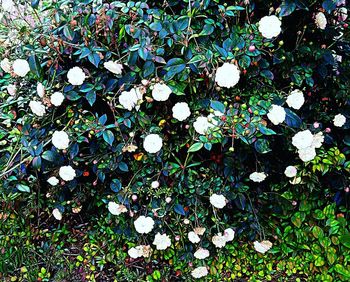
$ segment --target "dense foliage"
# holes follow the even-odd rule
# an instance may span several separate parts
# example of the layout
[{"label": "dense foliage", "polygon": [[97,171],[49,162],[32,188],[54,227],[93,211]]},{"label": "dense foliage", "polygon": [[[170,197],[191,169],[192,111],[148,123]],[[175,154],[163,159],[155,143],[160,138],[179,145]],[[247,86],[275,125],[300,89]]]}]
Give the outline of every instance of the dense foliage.
[{"label": "dense foliage", "polygon": [[[141,278],[150,281],[164,279],[189,281],[196,278],[218,281],[242,278],[273,280],[289,276],[329,281],[350,279],[350,235],[347,223],[350,185],[350,160],[349,37],[346,1],[317,1],[298,0],[272,1],[169,0],[165,1],[98,1],[86,0],[26,1],[2,0],[0,31],[0,151],[0,173],[4,238],[0,237],[6,262],[16,255],[16,240],[7,237],[9,232],[18,237],[19,243],[33,233],[39,240],[52,235],[46,246],[27,247],[29,252],[57,249],[56,255],[64,257],[62,250],[70,248],[77,236],[69,237],[67,229],[79,230],[78,226],[91,221],[89,228],[83,228],[85,244],[82,253],[78,251],[75,265],[86,279],[97,279],[95,270],[118,268],[100,281],[114,277],[127,281]],[[44,281],[51,281],[49,275],[72,281],[54,267],[49,272],[44,268],[38,275]],[[23,265],[17,262],[0,264],[0,272],[15,273]],[[267,263],[266,267],[251,267],[251,263]],[[66,246],[60,238],[69,238]],[[21,228],[12,227],[17,222]]]}]

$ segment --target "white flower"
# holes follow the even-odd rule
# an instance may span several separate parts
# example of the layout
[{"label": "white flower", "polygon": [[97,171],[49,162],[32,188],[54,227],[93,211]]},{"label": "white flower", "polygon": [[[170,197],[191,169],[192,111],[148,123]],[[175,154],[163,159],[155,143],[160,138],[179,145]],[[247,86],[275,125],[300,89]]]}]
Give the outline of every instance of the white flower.
[{"label": "white flower", "polygon": [[5,12],[11,12],[15,9],[15,5],[13,1],[14,0],[2,0],[2,7]]},{"label": "white flower", "polygon": [[267,176],[264,172],[254,172],[250,174],[249,179],[253,181],[253,182],[257,182],[259,183],[265,180]]},{"label": "white flower", "polygon": [[287,177],[291,178],[296,176],[297,174],[297,168],[294,166],[289,166],[285,169],[284,173]]},{"label": "white flower", "polygon": [[61,92],[56,92],[52,94],[50,99],[52,104],[55,106],[60,106],[64,100],[65,97],[64,96]]},{"label": "white flower", "polygon": [[160,83],[156,83],[153,87],[152,93],[152,97],[157,101],[164,101],[168,100],[169,97],[172,92],[171,88],[166,85],[167,84]]},{"label": "white flower", "polygon": [[316,156],[316,152],[314,147],[310,146],[311,147],[303,148],[298,150],[299,157],[303,162],[307,162],[313,160]]},{"label": "white flower", "polygon": [[212,242],[217,248],[221,248],[225,246],[227,241],[225,236],[224,236],[220,233],[218,233],[218,234],[212,237]]},{"label": "white flower", "polygon": [[205,259],[205,258],[209,257],[210,254],[208,250],[203,248],[199,248],[194,254],[194,257],[198,259]]},{"label": "white flower", "polygon": [[211,204],[216,208],[221,209],[226,206],[226,200],[225,196],[217,194],[215,194],[215,193],[211,195],[209,199]]},{"label": "white flower", "polygon": [[104,67],[111,72],[118,75],[122,74],[123,65],[112,61],[109,61],[104,63]]},{"label": "white flower", "polygon": [[261,253],[263,254],[267,252],[272,246],[272,243],[269,241],[265,240],[260,242],[256,241],[254,243],[254,247],[256,251]]},{"label": "white flower", "polygon": [[228,228],[224,230],[224,236],[226,240],[226,242],[232,241],[233,240],[235,235],[235,231],[231,228]]},{"label": "white flower", "polygon": [[261,32],[262,36],[268,39],[270,39],[277,36],[281,33],[281,24],[282,24],[278,17],[274,15],[270,16],[265,16],[259,20],[259,31]]},{"label": "white flower", "polygon": [[324,136],[322,132],[318,132],[317,134],[313,135],[313,141],[311,146],[315,148],[320,148],[322,145],[324,141]]},{"label": "white flower", "polygon": [[200,238],[195,232],[191,231],[188,233],[188,238],[190,242],[194,243],[198,243],[200,242]]},{"label": "white flower", "polygon": [[323,30],[325,29],[327,24],[327,20],[323,12],[318,12],[315,17],[315,23],[318,28]]},{"label": "white flower", "polygon": [[67,149],[69,145],[69,137],[67,133],[63,131],[55,131],[53,134],[52,139],[52,143],[57,149],[62,150]]},{"label": "white flower", "polygon": [[119,97],[119,102],[124,108],[129,110],[130,112],[135,106],[136,108],[138,107],[138,103],[141,99],[142,101],[142,94],[139,89],[140,88],[134,88],[129,91],[123,91]]},{"label": "white flower", "polygon": [[0,66],[3,70],[4,72],[9,73],[11,72],[11,62],[7,59],[9,58],[7,58],[3,59],[0,63]]},{"label": "white flower", "polygon": [[76,176],[76,173],[74,169],[70,166],[61,166],[59,170],[59,176],[65,181],[69,181],[73,180]]},{"label": "white flower", "polygon": [[51,176],[53,177],[50,177],[47,181],[50,185],[55,186],[59,183],[59,181],[55,176]]},{"label": "white flower", "polygon": [[203,267],[198,267],[192,270],[191,274],[192,276],[193,277],[197,279],[204,277],[207,275],[208,275],[208,271],[206,267],[202,266]]},{"label": "white flower", "polygon": [[57,208],[55,208],[52,213],[53,215],[56,220],[60,220],[62,219],[62,215],[59,209]]},{"label": "white flower", "polygon": [[267,116],[271,122],[275,125],[277,125],[284,122],[286,116],[286,112],[285,112],[284,108],[278,105],[272,105],[272,107],[267,115]]},{"label": "white flower", "polygon": [[6,88],[9,95],[13,96],[15,95],[17,91],[17,87],[13,84],[9,84]]},{"label": "white flower", "polygon": [[127,208],[123,205],[118,204],[114,202],[110,201],[108,204],[108,208],[109,212],[113,215],[121,215],[119,214],[123,213],[127,212]]},{"label": "white flower", "polygon": [[36,88],[38,96],[41,98],[43,98],[45,94],[45,89],[42,83],[39,82],[37,85],[37,88]]},{"label": "white flower", "polygon": [[154,189],[159,188],[160,184],[159,181],[154,181],[151,183],[151,187]]},{"label": "white flower", "polygon": [[286,103],[287,101],[288,106],[292,108],[297,109],[297,110],[301,108],[305,101],[304,96],[302,91],[298,89],[294,89],[287,98]]},{"label": "white flower", "polygon": [[217,69],[215,77],[215,80],[220,87],[224,87],[229,88],[233,87],[239,82],[240,76],[240,71],[238,67],[234,64],[228,63],[224,63],[222,66]]},{"label": "white flower", "polygon": [[146,136],[143,143],[144,149],[149,153],[156,153],[161,150],[163,144],[162,142],[162,138],[157,134],[150,134]]},{"label": "white flower", "polygon": [[338,127],[342,127],[346,122],[346,118],[345,116],[341,114],[338,114],[334,117],[333,122],[334,126]]},{"label": "white flower", "polygon": [[193,124],[194,127],[196,132],[202,135],[206,134],[209,128],[210,128],[214,127],[214,125],[208,121],[208,118],[203,116],[199,116]]},{"label": "white flower", "polygon": [[128,253],[130,257],[135,259],[143,256],[143,252],[142,248],[139,247],[141,246],[136,246],[138,247],[133,247],[128,250]]},{"label": "white flower", "polygon": [[187,103],[185,102],[179,102],[175,104],[172,109],[173,115],[174,118],[180,121],[183,121],[188,118],[191,114],[190,109]]},{"label": "white flower", "polygon": [[86,77],[86,76],[83,70],[79,67],[73,67],[68,71],[67,76],[69,83],[76,86],[81,85],[83,84]]},{"label": "white flower", "polygon": [[150,217],[140,216],[136,221],[135,219],[134,225],[137,232],[141,234],[146,234],[152,231],[154,226],[154,222],[152,218]]},{"label": "white flower", "polygon": [[29,65],[27,61],[23,59],[16,59],[13,64],[13,70],[15,74],[21,77],[27,76],[26,75],[30,70],[30,69]]},{"label": "white flower", "polygon": [[296,177],[289,181],[290,184],[295,185],[300,184],[302,179],[300,178],[302,177]]},{"label": "white flower", "polygon": [[206,229],[207,228],[201,227],[196,227],[195,229],[194,227],[194,232],[198,235],[203,235],[205,233]]},{"label": "white flower", "polygon": [[157,250],[164,250],[171,246],[171,240],[169,236],[165,234],[161,234],[158,232],[155,236],[153,243],[156,247]]},{"label": "white flower", "polygon": [[292,139],[292,143],[296,148],[300,149],[304,149],[308,147],[312,146],[313,140],[313,136],[310,130],[303,130],[305,131],[301,131],[294,135]]},{"label": "white flower", "polygon": [[41,102],[35,101],[30,101],[29,106],[31,110],[34,114],[38,116],[42,116],[44,115],[46,111],[45,112],[45,107]]}]

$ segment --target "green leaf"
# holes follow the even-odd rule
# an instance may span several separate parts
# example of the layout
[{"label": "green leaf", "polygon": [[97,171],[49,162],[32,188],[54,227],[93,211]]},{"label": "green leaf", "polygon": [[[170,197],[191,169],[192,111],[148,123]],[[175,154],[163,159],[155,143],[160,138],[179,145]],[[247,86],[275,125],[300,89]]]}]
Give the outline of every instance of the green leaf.
[{"label": "green leaf", "polygon": [[30,190],[29,186],[22,184],[17,184],[16,187],[19,191],[29,193],[30,191]]},{"label": "green leaf", "polygon": [[205,24],[202,31],[200,32],[199,36],[206,36],[212,34],[214,30],[214,26],[210,24]]},{"label": "green leaf", "polygon": [[29,66],[30,66],[30,70],[35,74],[38,79],[40,79],[41,78],[42,70],[40,63],[36,55],[31,55],[28,60]]},{"label": "green leaf", "polygon": [[194,64],[192,63],[202,62],[206,61],[206,57],[204,55],[200,54],[201,55],[194,55],[196,56],[192,57],[190,61],[188,61],[188,64]]},{"label": "green leaf", "polygon": [[85,97],[91,106],[93,106],[94,102],[95,104],[96,98],[96,92],[94,91],[89,91],[86,95]]},{"label": "green leaf", "polygon": [[186,67],[186,65],[183,59],[179,58],[174,58],[169,60],[164,68],[167,72],[164,78],[165,80],[169,80],[175,76],[177,74],[183,71]]},{"label": "green leaf", "polygon": [[198,151],[203,147],[203,143],[199,142],[196,142],[198,143],[194,143],[189,149],[188,152],[194,152]]},{"label": "green leaf", "polygon": [[88,59],[97,69],[101,60],[100,56],[96,53],[91,53],[88,55]]},{"label": "green leaf", "polygon": [[155,22],[151,24],[150,23],[150,27],[149,25],[150,29],[152,29],[154,31],[155,31],[159,32],[162,28],[162,26],[161,22]]},{"label": "green leaf", "polygon": [[103,132],[103,139],[110,145],[112,145],[114,140],[114,134],[109,130],[107,130]]},{"label": "green leaf", "polygon": [[285,122],[287,125],[293,128],[300,128],[302,124],[302,121],[299,116],[294,113],[294,112],[287,108],[285,108],[286,115]]},{"label": "green leaf", "polygon": [[254,144],[254,146],[257,152],[261,154],[264,154],[269,152],[272,150],[269,147],[269,141],[265,139],[258,139]]},{"label": "green leaf", "polygon": [[225,108],[226,108],[223,103],[222,103],[218,101],[211,101],[211,106],[210,104],[211,108],[215,111],[218,111],[224,114],[225,112]]},{"label": "green leaf", "polygon": [[69,25],[65,25],[63,29],[63,33],[66,38],[71,41],[72,39],[73,41],[74,35],[74,30],[73,32]]},{"label": "green leaf", "polygon": [[274,135],[277,133],[271,129],[268,128],[261,124],[258,124],[258,128],[261,133],[265,135]]},{"label": "green leaf", "polygon": [[339,240],[345,247],[350,248],[350,234],[345,234],[347,235],[343,235],[339,237]]},{"label": "green leaf", "polygon": [[46,160],[50,162],[54,162],[55,160],[58,156],[57,154],[52,151],[46,151],[42,153],[41,157],[45,160]]}]

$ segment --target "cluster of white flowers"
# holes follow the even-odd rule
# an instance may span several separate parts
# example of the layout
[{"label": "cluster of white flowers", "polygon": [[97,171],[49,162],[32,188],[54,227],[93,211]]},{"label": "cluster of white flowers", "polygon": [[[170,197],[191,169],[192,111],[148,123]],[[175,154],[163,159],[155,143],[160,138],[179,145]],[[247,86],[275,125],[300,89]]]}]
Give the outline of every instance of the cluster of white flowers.
[{"label": "cluster of white flowers", "polygon": [[259,31],[261,32],[262,36],[268,39],[272,39],[273,37],[277,37],[281,32],[281,26],[282,24],[278,17],[274,15],[270,15],[272,16],[264,16],[259,22]]},{"label": "cluster of white flowers", "polygon": [[123,213],[127,212],[127,208],[123,205],[122,204],[118,204],[112,201],[111,200],[108,204],[108,208],[109,212],[113,215],[119,215]]},{"label": "cluster of white flowers", "polygon": [[139,216],[138,219],[135,220],[134,225],[137,232],[141,234],[145,234],[149,233],[153,230],[154,226],[154,221],[151,217]]},{"label": "cluster of white flowers", "polygon": [[238,67],[234,64],[228,63],[224,63],[223,65],[216,70],[215,80],[220,87],[224,87],[229,88],[233,87],[239,82],[240,76],[240,72]]},{"label": "cluster of white flowers", "polygon": [[292,139],[292,143],[298,150],[299,156],[300,158],[303,162],[307,162],[313,160],[316,156],[316,148],[320,148],[321,147],[324,140],[324,137],[322,132],[320,132],[314,135],[309,131],[311,130],[303,130],[305,131],[301,131],[294,135]]},{"label": "cluster of white flowers", "polygon": [[264,172],[254,172],[250,174],[249,179],[255,182],[258,182],[259,183],[265,180],[267,176]]},{"label": "cluster of white flowers", "polygon": [[221,209],[225,207],[227,201],[225,197],[225,196],[217,194],[216,195],[215,193],[211,195],[209,199],[211,204],[216,208]]},{"label": "cluster of white flowers", "polygon": [[229,229],[225,229],[223,235],[222,233],[218,233],[218,234],[213,236],[212,238],[212,242],[217,248],[221,248],[225,246],[227,242],[229,242],[233,240],[235,235],[235,233],[233,229],[231,228],[227,228]]}]

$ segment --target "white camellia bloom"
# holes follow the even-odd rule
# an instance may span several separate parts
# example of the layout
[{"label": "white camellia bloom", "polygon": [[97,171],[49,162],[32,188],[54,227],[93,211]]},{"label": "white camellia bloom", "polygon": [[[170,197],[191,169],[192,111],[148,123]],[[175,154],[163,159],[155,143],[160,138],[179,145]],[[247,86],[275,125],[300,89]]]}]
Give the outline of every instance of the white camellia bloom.
[{"label": "white camellia bloom", "polygon": [[218,233],[218,234],[212,237],[212,242],[217,248],[221,248],[225,246],[227,241],[225,236],[224,236],[220,233]]},{"label": "white camellia bloom", "polygon": [[272,243],[269,241],[265,240],[260,242],[256,241],[254,243],[254,247],[256,251],[263,254],[267,252],[272,247]]},{"label": "white camellia bloom", "polygon": [[199,248],[194,254],[194,257],[198,259],[205,259],[205,258],[209,257],[210,254],[208,250],[203,248]]},{"label": "white camellia bloom", "polygon": [[215,194],[215,193],[211,195],[209,199],[211,204],[216,208],[221,209],[226,206],[226,200],[225,196],[217,194]]},{"label": "white camellia bloom", "polygon": [[150,256],[151,252],[151,247],[148,245],[140,245],[135,247],[134,247],[128,250],[128,252],[129,256],[135,259],[140,257],[144,257],[146,258]]},{"label": "white camellia bloom", "polygon": [[8,58],[3,59],[0,63],[0,66],[3,70],[4,72],[9,73],[11,72],[11,63]]},{"label": "white camellia bloom", "polygon": [[62,215],[59,209],[57,208],[55,208],[52,213],[53,215],[56,220],[60,220],[62,219]]},{"label": "white camellia bloom", "polygon": [[31,110],[35,115],[39,116],[43,116],[46,112],[45,107],[41,102],[35,101],[30,101],[29,106]]},{"label": "white camellia bloom", "polygon": [[65,98],[63,94],[60,92],[56,92],[52,94],[50,99],[52,104],[57,107],[61,105]]},{"label": "white camellia bloom", "polygon": [[318,28],[324,30],[326,28],[327,24],[327,20],[323,12],[318,12],[315,17],[315,23]]},{"label": "white camellia bloom", "polygon": [[111,72],[118,75],[122,74],[123,65],[121,64],[116,63],[118,62],[109,61],[104,63],[104,67]]},{"label": "white camellia bloom", "polygon": [[166,85],[167,84],[161,83],[157,83],[153,86],[152,95],[153,99],[157,101],[164,101],[168,100],[169,97],[172,92],[171,88]]},{"label": "white camellia bloom", "polygon": [[334,126],[338,127],[342,127],[346,122],[346,118],[345,116],[341,114],[338,114],[334,117],[333,122]]},{"label": "white camellia bloom", "polygon": [[297,109],[297,110],[301,108],[305,101],[305,99],[302,91],[298,89],[294,89],[287,98],[286,103],[287,101],[288,106],[292,108]]},{"label": "white camellia bloom", "polygon": [[57,149],[62,150],[67,149],[69,145],[69,137],[67,133],[63,131],[55,131],[53,134],[52,139],[52,143]]},{"label": "white camellia bloom", "polygon": [[307,162],[313,160],[316,156],[316,151],[314,147],[311,146],[306,148],[300,149],[298,151],[299,157],[303,162]]},{"label": "white camellia bloom", "polygon": [[194,127],[196,132],[202,135],[205,135],[209,129],[210,128],[214,127],[214,125],[208,121],[208,118],[203,116],[199,116],[193,124]]},{"label": "white camellia bloom", "polygon": [[171,246],[171,241],[170,237],[166,234],[161,234],[158,232],[155,236],[153,243],[153,245],[155,245],[157,250],[164,250]]},{"label": "white camellia bloom", "polygon": [[160,184],[159,181],[154,181],[151,183],[151,187],[154,189],[159,188]]},{"label": "white camellia bloom", "polygon": [[2,0],[2,7],[5,12],[12,12],[14,9],[15,8],[13,0]]},{"label": "white camellia bloom", "polygon": [[296,176],[297,174],[297,168],[294,166],[289,166],[285,169],[284,173],[287,177],[292,178]]},{"label": "white camellia bloom", "polygon": [[135,219],[134,225],[137,232],[141,234],[146,234],[152,231],[155,223],[154,224],[154,220],[150,217],[140,216],[136,221]]},{"label": "white camellia bloom", "polygon": [[59,178],[58,180],[55,176],[51,176],[53,177],[50,177],[47,181],[50,185],[55,186],[59,183]]},{"label": "white camellia bloom", "polygon": [[79,67],[73,67],[68,71],[67,76],[68,80],[71,85],[78,86],[83,84],[85,80],[86,76],[83,70]]},{"label": "white camellia bloom", "polygon": [[137,110],[139,108],[138,103],[141,99],[142,101],[142,94],[138,88],[134,88],[129,91],[123,91],[119,97],[119,102],[124,108],[129,110],[130,112],[135,106]]},{"label": "white camellia bloom", "polygon": [[15,95],[17,91],[17,87],[13,84],[9,84],[6,88],[9,95],[14,96],[15,96]]},{"label": "white camellia bloom", "polygon": [[303,130],[305,131],[301,131],[294,135],[292,139],[292,143],[296,148],[301,149],[303,149],[312,146],[313,140],[313,136],[310,130]]},{"label": "white camellia bloom", "polygon": [[200,242],[200,238],[194,231],[190,231],[188,234],[188,238],[190,242],[194,243],[198,243]]},{"label": "white camellia bloom", "polygon": [[191,114],[190,108],[186,102],[179,102],[175,104],[172,109],[173,117],[178,120],[181,121],[183,121],[187,119]]},{"label": "white camellia bloom", "polygon": [[250,174],[249,179],[253,181],[253,182],[257,182],[259,183],[265,180],[267,176],[264,172],[254,172]]},{"label": "white camellia bloom", "polygon": [[38,96],[41,98],[43,98],[45,94],[45,89],[42,83],[39,82],[37,85],[36,89],[37,91]]},{"label": "white camellia bloom", "polygon": [[285,112],[284,108],[278,105],[272,105],[271,109],[270,109],[268,114],[267,115],[267,116],[271,122],[275,125],[277,125],[284,122],[286,116],[286,112]]},{"label": "white camellia bloom", "polygon": [[30,70],[30,69],[29,65],[27,61],[23,59],[16,59],[13,63],[13,72],[17,75],[21,77],[25,77]]},{"label": "white camellia bloom", "polygon": [[143,143],[144,149],[149,153],[156,153],[160,151],[162,147],[163,143],[162,142],[162,138],[157,134],[150,134],[146,136]]},{"label": "white camellia bloom", "polygon": [[315,148],[320,148],[322,145],[324,141],[324,137],[323,132],[318,132],[317,134],[313,135],[313,141],[311,146]]},{"label": "white camellia bloom", "polygon": [[108,204],[108,208],[109,212],[113,215],[121,215],[119,214],[123,213],[127,212],[127,208],[123,205],[118,204],[112,201],[111,200]]},{"label": "white camellia bloom", "polygon": [[204,266],[200,266],[202,267],[198,267],[192,270],[191,274],[193,278],[199,279],[208,275],[208,271],[206,267]]},{"label": "white camellia bloom", "polygon": [[228,228],[224,230],[224,236],[227,242],[229,242],[233,240],[235,235],[235,231],[231,228]]},{"label": "white camellia bloom", "polygon": [[69,166],[64,166],[60,167],[59,172],[59,176],[65,181],[69,181],[73,180],[76,176],[76,172],[75,171],[72,167],[68,165]]},{"label": "white camellia bloom", "polygon": [[239,82],[240,76],[240,71],[238,67],[234,64],[228,63],[224,63],[222,66],[217,69],[215,77],[215,81],[220,87],[224,87],[229,88],[233,87]]},{"label": "white camellia bloom", "polygon": [[282,24],[278,17],[274,15],[270,15],[272,16],[265,16],[259,20],[259,31],[261,32],[262,36],[268,39],[270,39],[274,37],[277,37],[281,32],[281,24]]}]

